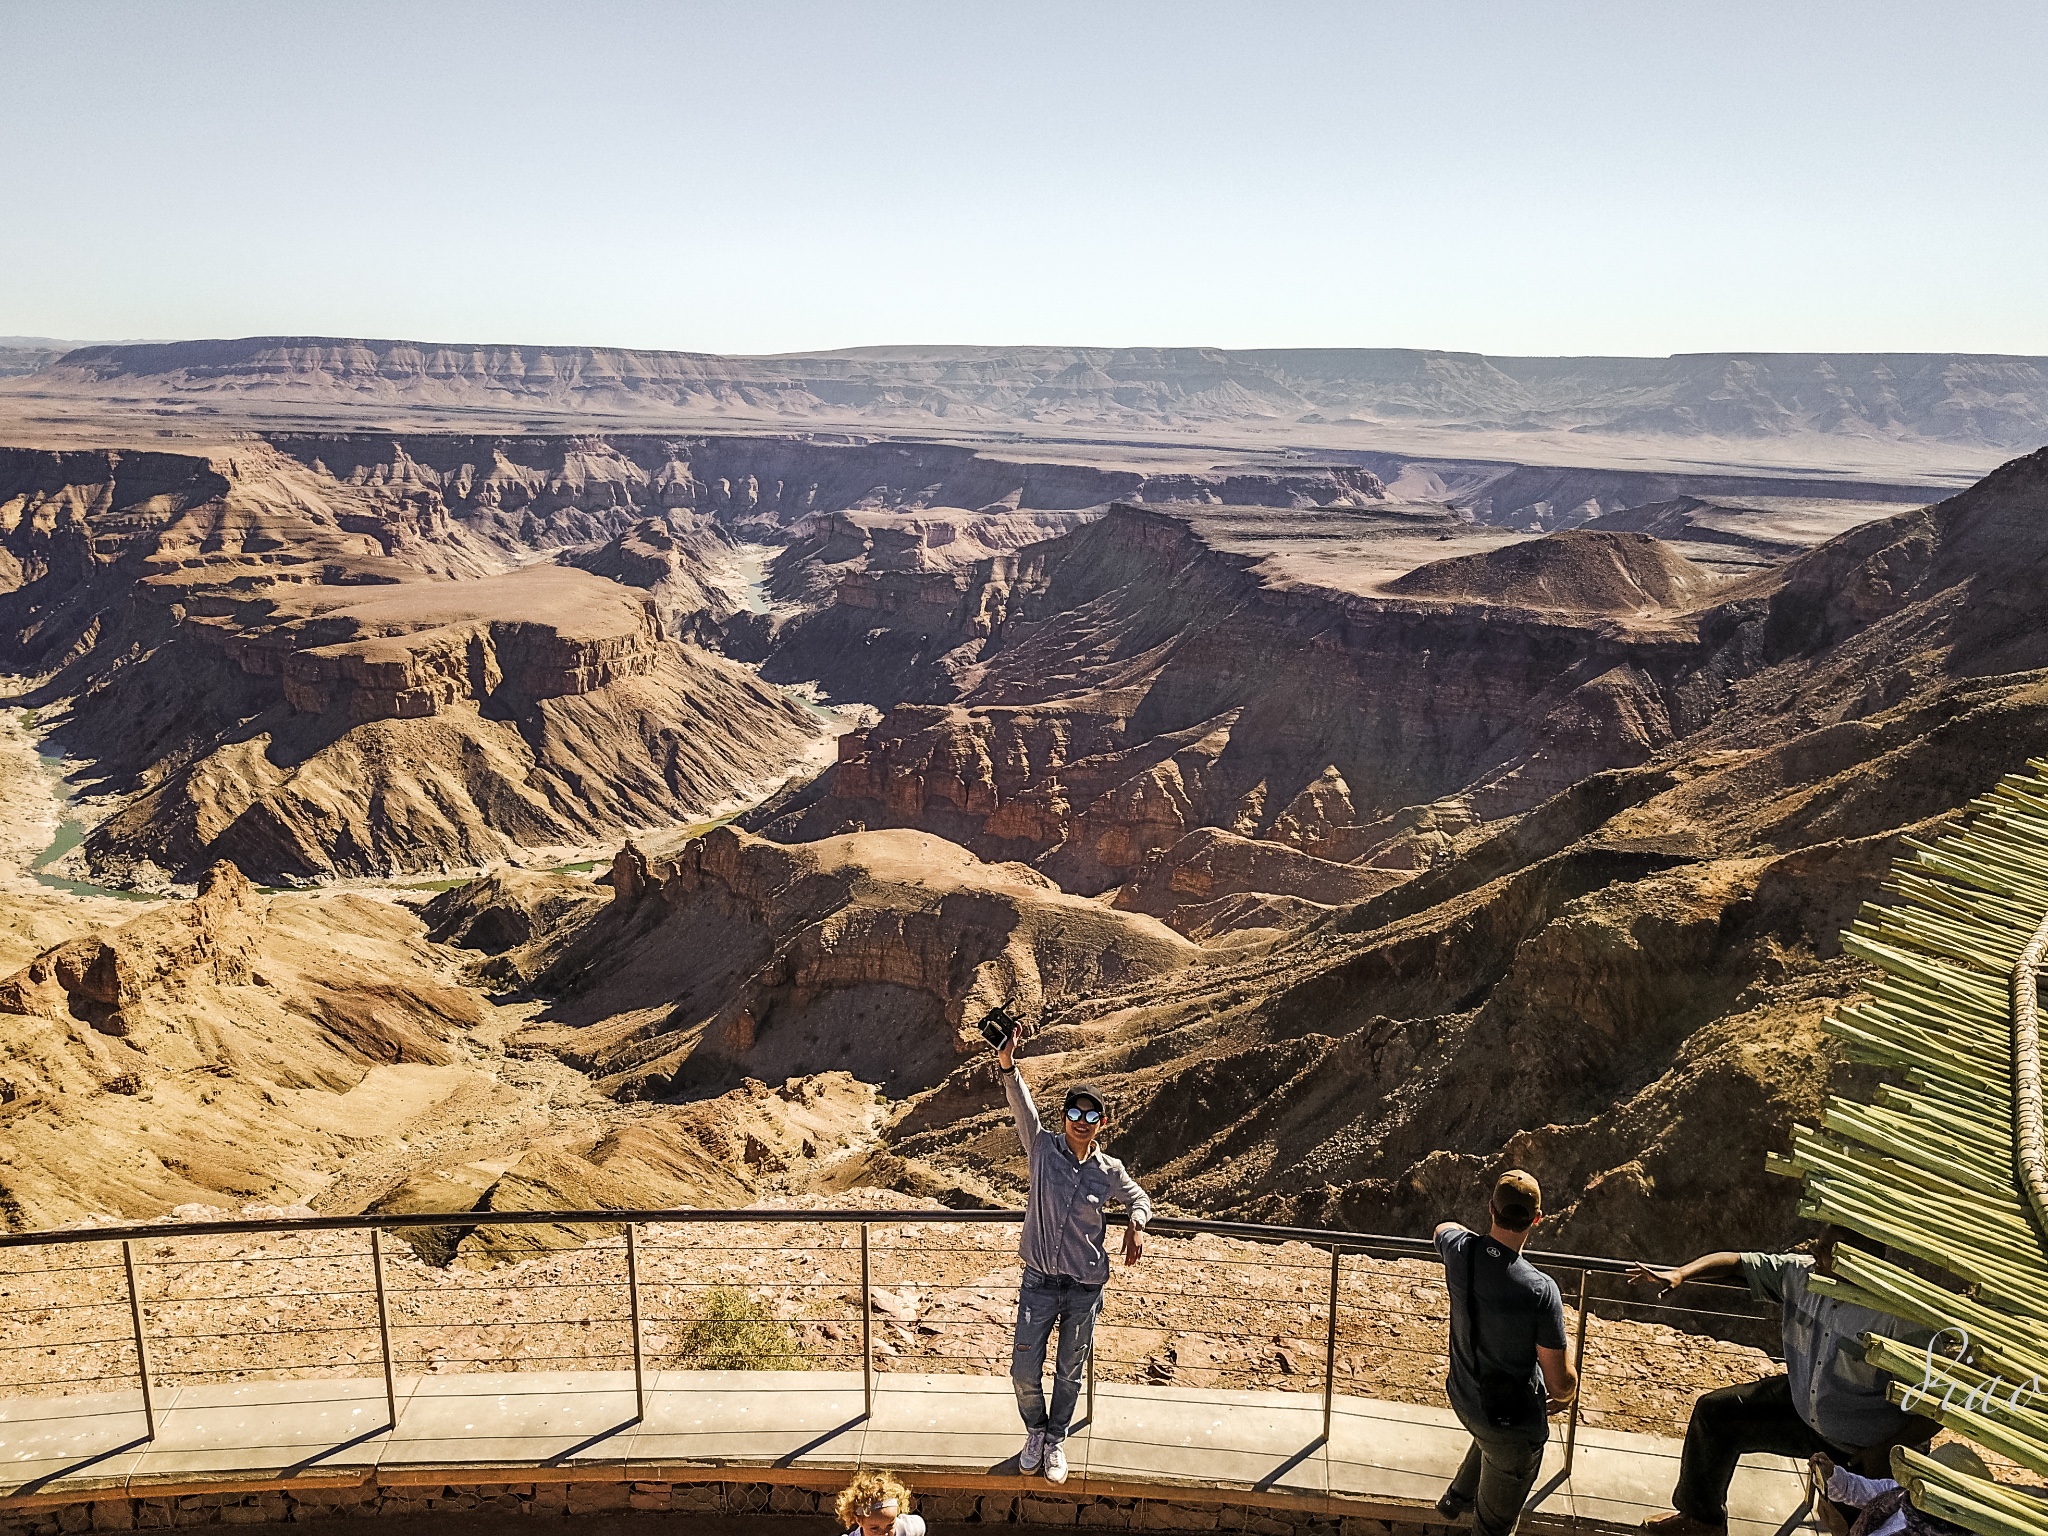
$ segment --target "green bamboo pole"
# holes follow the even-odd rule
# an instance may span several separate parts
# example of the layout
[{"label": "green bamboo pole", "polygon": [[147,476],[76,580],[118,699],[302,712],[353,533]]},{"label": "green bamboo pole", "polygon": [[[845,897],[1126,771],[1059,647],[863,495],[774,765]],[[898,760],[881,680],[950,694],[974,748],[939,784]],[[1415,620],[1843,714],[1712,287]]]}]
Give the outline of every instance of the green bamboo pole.
[{"label": "green bamboo pole", "polygon": [[[1967,1224],[1924,1204],[1906,1201],[1894,1191],[1875,1193],[1848,1188],[1833,1180],[1809,1181],[1806,1201],[1823,1219],[1866,1233],[1981,1287],[1984,1300],[1999,1301],[2011,1309],[2048,1315],[2048,1276],[2016,1269],[1987,1250],[1981,1235]],[[1845,1273],[1855,1283],[1864,1283]]]},{"label": "green bamboo pole", "polygon": [[1898,1307],[1912,1306],[1917,1319],[1942,1318],[1945,1326],[1965,1327],[1976,1345],[1994,1350],[2009,1367],[2028,1376],[2040,1371],[2048,1379],[2048,1341],[2041,1338],[2038,1323],[2023,1323],[2034,1330],[2028,1335],[2017,1331],[2011,1314],[1997,1311],[1977,1299],[1946,1291],[1883,1259],[1846,1249],[1837,1253],[1837,1267],[1848,1282],[1872,1294],[1884,1296]]},{"label": "green bamboo pole", "polygon": [[1902,1159],[1887,1156],[1795,1126],[1794,1147],[1801,1164],[1810,1170],[1862,1181],[1877,1189],[1900,1181],[1927,1195],[1973,1206],[1987,1205],[2001,1216],[2016,1217],[2022,1214],[2018,1201],[2005,1199],[2007,1191],[1960,1182],[1943,1172],[1937,1172]]},{"label": "green bamboo pole", "polygon": [[2048,1515],[2048,1507],[2041,1499],[1989,1480],[1977,1478],[1958,1471],[1926,1455],[1902,1446],[1892,1452],[1892,1472],[1901,1483],[1909,1484],[1915,1478],[1996,1508],[2001,1508],[2017,1515]]},{"label": "green bamboo pole", "polygon": [[1923,1484],[1915,1500],[1916,1505],[1926,1512],[1987,1536],[2039,1536],[2048,1531],[2048,1517],[2029,1518],[1995,1509],[1931,1484]]}]

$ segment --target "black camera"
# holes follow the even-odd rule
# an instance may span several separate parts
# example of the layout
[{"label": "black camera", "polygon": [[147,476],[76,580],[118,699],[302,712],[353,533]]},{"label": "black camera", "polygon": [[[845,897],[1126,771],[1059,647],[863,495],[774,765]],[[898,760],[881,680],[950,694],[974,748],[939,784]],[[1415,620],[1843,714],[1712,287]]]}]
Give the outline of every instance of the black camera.
[{"label": "black camera", "polygon": [[1020,1022],[1009,1012],[1007,1002],[996,1005],[983,1015],[976,1027],[992,1049],[1000,1051],[1014,1032],[1021,1028]]}]

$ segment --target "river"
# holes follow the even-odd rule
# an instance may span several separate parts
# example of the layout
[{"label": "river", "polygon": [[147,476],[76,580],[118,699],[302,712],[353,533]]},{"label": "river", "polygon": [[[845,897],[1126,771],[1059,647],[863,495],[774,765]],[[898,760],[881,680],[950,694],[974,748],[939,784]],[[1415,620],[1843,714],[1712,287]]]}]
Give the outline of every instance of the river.
[{"label": "river", "polygon": [[49,873],[49,868],[82,843],[88,828],[72,811],[75,792],[64,770],[66,759],[62,754],[38,750],[36,756],[45,773],[55,800],[59,818],[53,838],[45,850],[32,861],[29,870],[38,884],[79,896],[112,898],[129,901],[150,902],[165,899],[156,894],[102,886]]}]

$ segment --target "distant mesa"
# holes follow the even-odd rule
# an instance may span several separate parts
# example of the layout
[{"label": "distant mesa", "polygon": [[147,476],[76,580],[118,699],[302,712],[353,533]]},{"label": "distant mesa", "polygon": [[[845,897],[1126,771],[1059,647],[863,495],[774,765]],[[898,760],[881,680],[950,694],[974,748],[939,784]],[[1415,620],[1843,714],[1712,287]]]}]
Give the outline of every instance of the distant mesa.
[{"label": "distant mesa", "polygon": [[1563,531],[1499,549],[1425,564],[1385,584],[1387,594],[1588,614],[1624,614],[1646,611],[1684,611],[1697,606],[1724,582],[1715,574],[1676,553],[1669,545],[1646,533],[1579,529]]},{"label": "distant mesa", "polygon": [[1353,426],[1434,424],[1476,430],[1752,440],[1799,436],[1963,444],[1995,449],[2033,447],[2048,435],[2048,358],[1975,354],[1733,353],[1638,357],[1516,358],[1431,350],[1374,348],[1284,349],[902,346],[752,358],[672,351],[317,337],[259,337],[79,347],[56,356],[21,347],[0,359],[0,373],[42,396],[159,390],[168,398],[242,411],[379,406],[679,413],[786,423],[832,420],[1168,429],[1234,422]]}]

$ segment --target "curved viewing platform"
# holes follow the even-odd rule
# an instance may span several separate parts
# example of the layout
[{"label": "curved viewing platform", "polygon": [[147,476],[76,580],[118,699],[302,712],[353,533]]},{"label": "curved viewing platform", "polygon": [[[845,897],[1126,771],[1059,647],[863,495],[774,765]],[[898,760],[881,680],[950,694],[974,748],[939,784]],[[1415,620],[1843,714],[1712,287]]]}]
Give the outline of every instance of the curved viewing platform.
[{"label": "curved viewing platform", "polygon": [[[1426,1240],[1158,1218],[1141,1265],[1113,1275],[1064,1486],[1016,1471],[1022,1432],[1007,1377],[1018,1212],[891,1209],[416,1214],[176,1222],[0,1237],[0,1529],[43,1532],[315,1519],[342,1514],[555,1514],[639,1510],[812,1517],[856,1466],[886,1465],[911,1480],[934,1527],[1011,1522],[1115,1528],[1371,1532],[1444,1523],[1433,1508],[1468,1443],[1442,1395],[1446,1305],[1440,1268]],[[1628,1293],[1621,1260],[1531,1254],[1560,1283],[1583,1386],[1580,1407],[1558,1420],[1525,1526],[1627,1528],[1667,1508],[1685,1418],[1697,1393],[1767,1371],[1768,1318],[1737,1289],[1681,1311]],[[1803,1517],[1803,1483],[1791,1462],[1752,1457],[1736,1480],[1730,1507],[1737,1536],[1787,1531]]]}]

